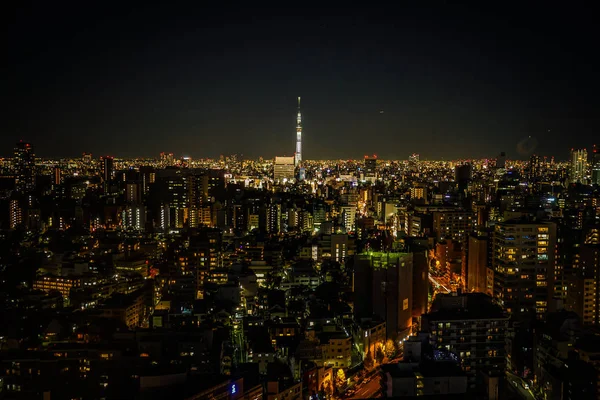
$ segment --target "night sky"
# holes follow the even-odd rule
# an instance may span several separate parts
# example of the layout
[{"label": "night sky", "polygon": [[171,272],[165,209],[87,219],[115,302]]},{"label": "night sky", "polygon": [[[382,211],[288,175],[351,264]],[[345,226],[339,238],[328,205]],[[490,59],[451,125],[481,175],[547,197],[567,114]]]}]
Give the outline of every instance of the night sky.
[{"label": "night sky", "polygon": [[359,158],[366,154],[377,154],[381,158],[405,159],[415,151],[424,159],[494,157],[502,150],[514,159],[528,156],[517,152],[517,143],[531,135],[538,143],[535,153],[567,159],[570,147],[591,147],[600,132],[598,29],[592,9],[548,8],[545,3],[526,7],[478,9],[448,3],[429,8],[412,7],[388,9],[309,8],[301,2],[286,3],[288,9],[254,8],[200,8],[201,1],[192,8],[169,6],[137,8],[120,4],[91,7],[91,1],[58,6],[54,1],[7,10],[4,23],[8,22],[1,88],[2,103],[0,155],[9,156],[17,139],[33,142],[40,157],[76,156],[85,151],[98,155],[133,156],[156,156],[162,151],[199,158],[239,152],[250,158],[294,154],[296,98],[302,96],[304,119],[304,159]]}]

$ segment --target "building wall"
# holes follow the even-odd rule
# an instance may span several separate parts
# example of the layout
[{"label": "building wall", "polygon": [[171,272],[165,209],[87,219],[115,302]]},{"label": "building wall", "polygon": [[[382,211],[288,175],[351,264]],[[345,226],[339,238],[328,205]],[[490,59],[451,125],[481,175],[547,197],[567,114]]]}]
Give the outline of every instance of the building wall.
[{"label": "building wall", "polygon": [[468,247],[468,268],[467,289],[470,293],[472,291],[485,293],[487,284],[488,238],[484,237],[471,235],[469,238]]}]

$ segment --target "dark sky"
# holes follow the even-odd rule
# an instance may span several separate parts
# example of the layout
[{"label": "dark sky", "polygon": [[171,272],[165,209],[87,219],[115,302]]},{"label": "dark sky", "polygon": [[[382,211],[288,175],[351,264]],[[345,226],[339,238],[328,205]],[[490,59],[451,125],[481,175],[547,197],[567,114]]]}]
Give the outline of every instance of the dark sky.
[{"label": "dark sky", "polygon": [[3,67],[0,154],[9,155],[18,138],[33,142],[40,157],[80,155],[83,151],[120,156],[154,156],[163,151],[200,158],[240,152],[249,157],[291,155],[294,150],[296,96],[302,96],[304,116],[304,159],[356,158],[375,153],[381,158],[405,159],[415,151],[426,159],[492,157],[503,151],[518,159],[517,143],[530,135],[538,141],[537,153],[566,159],[571,147],[591,147],[600,130],[598,31],[591,9],[550,8],[543,4],[500,8],[473,8],[453,4],[385,9],[309,8],[299,2],[287,3],[287,9],[251,7],[203,8],[200,2],[190,8],[167,5],[152,7],[93,5],[89,1],[59,6],[58,2],[35,2],[7,12],[8,32]]}]

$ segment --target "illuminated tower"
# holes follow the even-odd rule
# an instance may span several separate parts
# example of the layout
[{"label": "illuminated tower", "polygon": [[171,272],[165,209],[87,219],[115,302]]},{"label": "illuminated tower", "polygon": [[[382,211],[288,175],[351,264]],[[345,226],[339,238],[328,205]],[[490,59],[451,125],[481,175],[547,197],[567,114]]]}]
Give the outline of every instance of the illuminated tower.
[{"label": "illuminated tower", "polygon": [[297,123],[297,137],[295,157],[295,164],[298,165],[301,163],[302,159],[302,119],[300,107],[300,102],[301,98],[299,97],[298,96],[298,100]]}]

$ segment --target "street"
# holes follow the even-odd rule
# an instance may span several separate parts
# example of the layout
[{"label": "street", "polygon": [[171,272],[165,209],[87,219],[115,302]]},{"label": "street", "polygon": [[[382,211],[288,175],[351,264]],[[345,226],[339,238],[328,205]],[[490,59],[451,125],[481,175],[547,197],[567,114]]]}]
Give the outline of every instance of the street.
[{"label": "street", "polygon": [[447,279],[448,278],[440,277],[434,277],[430,272],[429,277],[429,279],[431,283],[432,283],[434,288],[438,289],[441,292],[448,293],[452,292],[451,291],[449,287],[450,285]]},{"label": "street", "polygon": [[530,389],[525,389],[523,386],[524,380],[508,371],[506,374],[509,386],[509,388],[518,394],[522,399],[527,400],[535,400],[535,396],[533,394]]},{"label": "street", "polygon": [[380,379],[379,374],[375,374],[375,375],[368,379],[372,379],[369,381],[365,381],[361,384],[356,386],[357,390],[353,395],[348,398],[353,399],[357,399],[376,398],[381,397],[381,392]]}]

